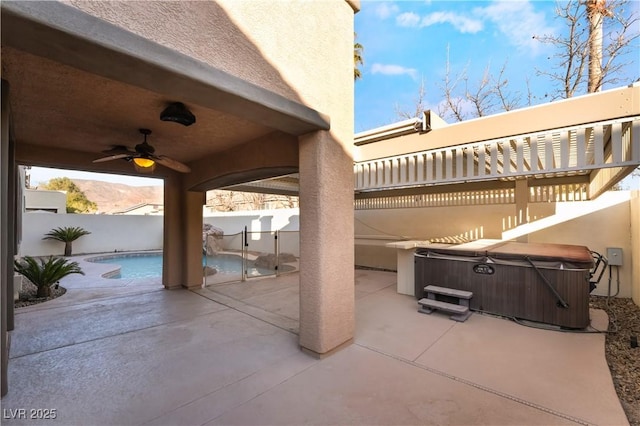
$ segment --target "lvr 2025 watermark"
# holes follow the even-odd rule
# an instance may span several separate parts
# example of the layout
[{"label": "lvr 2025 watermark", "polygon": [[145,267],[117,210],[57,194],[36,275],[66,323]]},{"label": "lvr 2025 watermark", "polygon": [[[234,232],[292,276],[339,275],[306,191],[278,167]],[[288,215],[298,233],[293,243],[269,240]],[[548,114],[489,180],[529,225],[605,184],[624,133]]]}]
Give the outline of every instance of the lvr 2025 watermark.
[{"label": "lvr 2025 watermark", "polygon": [[18,408],[14,409],[8,408],[4,408],[2,411],[2,419],[34,419],[45,420],[50,419],[52,420],[57,418],[57,409],[32,409]]}]

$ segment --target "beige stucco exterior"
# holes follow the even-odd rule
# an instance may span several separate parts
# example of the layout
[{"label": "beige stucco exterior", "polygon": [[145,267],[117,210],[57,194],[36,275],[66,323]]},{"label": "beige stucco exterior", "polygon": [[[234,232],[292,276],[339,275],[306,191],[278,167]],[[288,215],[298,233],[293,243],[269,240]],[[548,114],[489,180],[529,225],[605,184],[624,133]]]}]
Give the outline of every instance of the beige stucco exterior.
[{"label": "beige stucco exterior", "polygon": [[[352,153],[353,131],[353,17],[358,2],[341,0],[272,2],[268,1],[222,1],[204,2],[2,2],[3,115],[15,134],[14,140],[3,138],[3,145],[15,147],[15,158],[7,156],[8,165],[21,164],[129,174],[137,174],[126,161],[92,162],[115,144],[131,147],[139,142],[137,128],[152,128],[151,143],[159,153],[188,165],[193,173],[181,174],[161,166],[153,174],[165,180],[163,248],[165,252],[163,280],[166,288],[196,287],[202,284],[201,249],[202,207],[206,190],[296,172],[300,174],[301,254],[301,307],[300,344],[307,350],[321,356],[353,338],[354,320],[353,292]],[[198,119],[188,128],[159,119],[159,112],[170,102],[183,102]],[[12,234],[1,234],[7,244],[2,256],[11,257]],[[4,83],[11,88],[10,98],[5,97]],[[3,199],[12,192],[2,189]]]}]

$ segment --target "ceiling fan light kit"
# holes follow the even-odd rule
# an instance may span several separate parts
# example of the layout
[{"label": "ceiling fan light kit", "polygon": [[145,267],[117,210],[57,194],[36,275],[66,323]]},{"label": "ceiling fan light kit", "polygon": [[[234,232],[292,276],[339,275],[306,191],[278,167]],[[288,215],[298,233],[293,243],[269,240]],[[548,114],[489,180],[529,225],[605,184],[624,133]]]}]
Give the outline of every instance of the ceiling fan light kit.
[{"label": "ceiling fan light kit", "polygon": [[150,173],[154,171],[156,165],[155,161],[149,158],[137,157],[132,159],[135,169],[139,172],[146,173]]},{"label": "ceiling fan light kit", "polygon": [[170,103],[161,113],[159,118],[163,121],[170,121],[178,123],[183,125],[188,126],[196,122],[196,118],[186,106],[182,103],[178,102]]},{"label": "ceiling fan light kit", "polygon": [[151,173],[155,170],[156,164],[159,164],[181,173],[188,173],[192,170],[186,165],[163,155],[155,155],[155,148],[147,143],[147,136],[153,133],[148,129],[139,129],[139,131],[144,137],[143,142],[135,146],[135,150],[131,150],[123,146],[116,146],[109,150],[103,152],[110,155],[109,156],[93,160],[94,163],[103,162],[120,159],[132,162],[136,170],[141,173]]}]

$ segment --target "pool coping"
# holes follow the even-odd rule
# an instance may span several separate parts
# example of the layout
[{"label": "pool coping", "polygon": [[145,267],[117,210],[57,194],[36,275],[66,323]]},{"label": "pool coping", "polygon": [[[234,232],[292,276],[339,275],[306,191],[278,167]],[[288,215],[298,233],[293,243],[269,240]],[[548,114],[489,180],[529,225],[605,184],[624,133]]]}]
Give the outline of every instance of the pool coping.
[{"label": "pool coping", "polygon": [[[138,251],[124,252],[126,251],[103,253],[98,253],[91,255],[84,256],[82,261],[94,264],[107,265],[113,268],[101,274],[101,278],[113,280],[114,279],[132,279],[134,278],[114,278],[115,275],[121,274],[121,266],[116,263],[106,263],[96,262],[103,260],[122,258],[147,257],[151,256],[162,255],[164,250],[149,250],[147,251]],[[157,277],[142,277],[137,279],[152,279]],[[162,279],[162,273],[158,278]]]}]

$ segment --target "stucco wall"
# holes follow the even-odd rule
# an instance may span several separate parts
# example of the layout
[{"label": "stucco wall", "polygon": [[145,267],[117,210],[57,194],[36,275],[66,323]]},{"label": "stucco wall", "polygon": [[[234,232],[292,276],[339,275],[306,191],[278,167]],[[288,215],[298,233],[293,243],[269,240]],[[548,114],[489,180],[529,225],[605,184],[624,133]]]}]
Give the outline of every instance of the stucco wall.
[{"label": "stucco wall", "polygon": [[38,213],[34,212],[23,214],[23,224],[22,243],[20,249],[20,255],[40,256],[51,255],[62,255],[64,251],[64,244],[56,241],[42,239],[45,234],[55,228],[69,226],[83,228],[92,233],[76,240],[73,244],[73,254],[96,253],[119,251],[162,249],[163,225],[163,216],[131,216],[97,215]]},{"label": "stucco wall", "polygon": [[210,224],[223,230],[225,234],[233,234],[243,232],[245,226],[247,226],[249,232],[266,232],[278,230],[289,231],[299,231],[299,211],[296,207],[292,209],[262,210],[239,212],[221,212],[204,214],[204,223]]},{"label": "stucco wall", "polygon": [[[353,31],[353,10],[345,0],[328,0],[309,2],[258,0],[245,1],[113,2],[70,0],[65,3],[142,36],[293,100],[309,102],[311,107],[330,114],[343,108],[327,105],[327,87],[335,87],[335,93],[341,93],[345,82],[334,78],[335,74],[325,72],[323,65],[335,62],[335,58],[351,57],[351,52],[344,52],[347,47],[353,48],[352,36],[344,39],[345,29]],[[312,40],[323,40],[322,45],[311,43]],[[336,8],[345,9],[339,13]]]},{"label": "stucco wall", "polygon": [[[529,242],[551,242],[567,244],[583,245],[606,256],[606,247],[617,247],[623,249],[623,266],[619,267],[620,279],[619,297],[632,297],[632,273],[633,269],[632,262],[633,253],[630,233],[631,215],[631,207],[629,202],[624,203],[617,204],[606,209],[597,211],[565,223],[550,227],[540,231],[532,233],[529,237]],[[606,272],[597,289],[592,293],[598,295],[608,295],[608,272]],[[611,294],[615,293],[618,289],[616,268],[612,267],[612,273]]]},{"label": "stucco wall", "polygon": [[[355,236],[376,235],[392,236],[396,238],[405,237],[409,239],[424,239],[437,238],[465,234],[476,239],[481,238],[501,239],[503,231],[509,228],[509,223],[514,223],[515,209],[513,205],[488,205],[448,207],[407,208],[375,210],[355,210]],[[532,203],[529,208],[531,216],[537,218],[547,217],[555,212],[555,203]]]},{"label": "stucco wall", "polygon": [[[378,236],[370,239],[359,239],[356,243],[356,264],[396,270],[396,250],[383,247],[387,242],[398,240],[394,236],[406,235],[416,239],[424,239],[436,236],[451,235],[460,231],[476,229],[483,220],[488,224],[484,229],[482,238],[500,238],[500,224],[505,216],[510,215],[514,207],[504,206],[479,206],[475,207],[443,207],[424,209],[361,210],[355,212],[357,235]],[[74,253],[92,253],[114,251],[160,249],[162,245],[162,217],[140,216],[76,215],[60,215],[40,213],[24,214],[23,242],[21,248],[21,255],[37,255],[62,254],[62,244],[52,241],[42,241],[42,236],[53,228],[60,226],[81,226],[93,233],[74,242]],[[634,191],[629,201],[529,235],[531,242],[547,242],[585,245],[591,249],[606,254],[606,247],[622,247],[624,265],[620,269],[620,297],[632,297],[636,303],[640,303],[640,262],[635,259],[640,251],[640,191]],[[224,230],[225,234],[241,233],[246,225],[250,231],[298,231],[299,217],[298,209],[265,211],[220,213],[204,217],[204,221]],[[606,295],[608,288],[608,273],[594,294]],[[273,241],[263,240],[264,248],[259,241],[252,241],[253,246],[268,251]],[[543,206],[532,206],[532,211],[549,212],[552,207],[550,203]],[[476,219],[467,219],[459,224],[455,221],[461,216],[470,216]],[[615,269],[611,288],[615,292],[617,287]],[[283,251],[296,252],[292,248]],[[381,231],[393,234],[388,236]]]},{"label": "stucco wall", "polygon": [[27,211],[34,210],[45,210],[47,211],[54,210],[59,214],[66,214],[66,193],[61,191],[36,190],[24,189],[24,206]]},{"label": "stucco wall", "polygon": [[[375,267],[396,270],[396,249],[386,248],[385,244],[394,240],[394,236],[420,240],[470,232],[480,238],[501,239],[503,221],[513,214],[515,207],[507,205],[487,206],[435,207],[427,208],[371,210],[359,210],[355,211],[356,227],[356,265]],[[637,304],[640,273],[636,260],[640,241],[639,199],[637,190],[631,199],[534,232],[529,235],[530,242],[584,245],[605,255],[607,246],[623,248],[623,264],[620,268],[620,297],[633,297]],[[548,217],[556,211],[564,212],[572,207],[572,203],[538,203],[529,205],[531,214],[538,217]],[[608,270],[593,295],[606,295],[608,291]],[[611,292],[615,293],[617,289],[617,272],[614,267]],[[588,205],[580,203],[581,209]]]},{"label": "stucco wall", "polygon": [[[386,243],[403,239],[420,240],[457,236],[462,236],[468,239],[501,239],[503,231],[510,229],[515,222],[515,207],[511,205],[481,205],[477,206],[441,207],[370,210],[355,210],[355,253],[356,265],[395,270],[396,268],[395,249],[385,247]],[[529,206],[530,217],[538,219],[550,216],[556,211],[556,203],[536,203]]]},{"label": "stucco wall", "polygon": [[[73,254],[113,252],[118,251],[151,250],[162,249],[162,232],[163,216],[106,215],[86,215],[72,214],[58,215],[51,213],[25,213],[23,217],[23,237],[20,254],[33,256],[52,255],[62,255],[64,248],[63,243],[41,239],[45,234],[54,228],[68,226],[80,226],[92,233],[73,242]],[[264,210],[252,212],[237,212],[210,214],[204,218],[204,223],[208,223],[222,229],[226,235],[243,233],[245,225],[252,232],[292,231],[281,236],[281,251],[299,255],[298,231],[299,227],[299,209],[281,209],[279,210]],[[250,250],[268,252],[273,249],[273,239],[267,235],[251,234]],[[241,244],[240,239],[237,244]]]},{"label": "stucco wall", "polygon": [[[299,209],[280,209],[278,210],[261,210],[249,212],[234,212],[210,214],[204,217],[203,222],[214,226],[223,230],[225,235],[242,234],[246,225],[248,233],[249,250],[268,253],[274,251],[273,231],[285,231],[280,234],[280,252],[299,256]],[[240,248],[242,241],[239,235],[234,238],[225,238],[224,243],[225,248]]]}]

